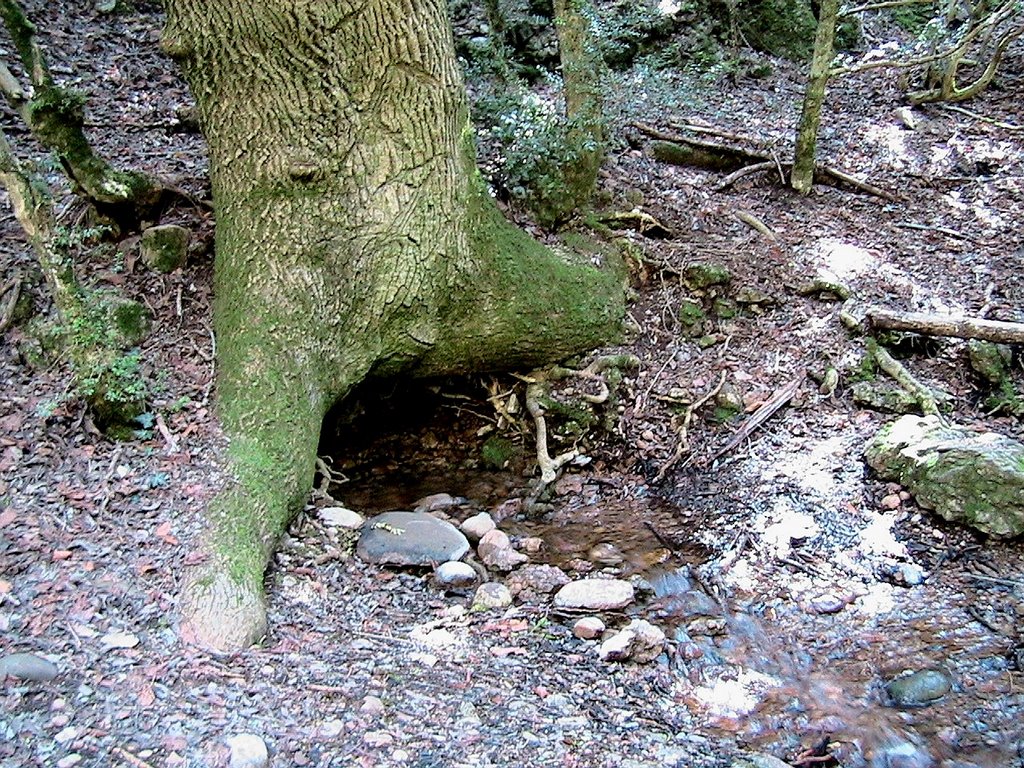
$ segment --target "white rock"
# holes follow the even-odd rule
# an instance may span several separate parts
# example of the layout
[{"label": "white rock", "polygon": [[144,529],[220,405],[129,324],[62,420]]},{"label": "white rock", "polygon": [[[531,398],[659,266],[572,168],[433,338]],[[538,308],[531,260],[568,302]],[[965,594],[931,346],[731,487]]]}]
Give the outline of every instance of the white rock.
[{"label": "white rock", "polygon": [[476,571],[469,564],[459,561],[450,561],[441,564],[435,569],[434,576],[437,585],[444,589],[461,589],[475,585],[478,579]]},{"label": "white rock", "polygon": [[578,639],[588,640],[600,637],[605,630],[605,624],[599,617],[589,616],[580,619],[573,625],[573,633]]},{"label": "white rock", "polygon": [[246,733],[236,735],[227,739],[227,743],[230,749],[230,757],[229,768],[266,768],[269,763],[269,756],[266,744],[260,736]]},{"label": "white rock", "polygon": [[605,661],[623,661],[629,658],[631,653],[633,643],[635,639],[635,633],[627,630],[623,630],[618,632],[600,645],[598,649],[598,654],[601,659]]},{"label": "white rock", "polygon": [[496,523],[488,512],[482,512],[465,520],[460,527],[462,531],[470,541],[478,541],[491,531],[496,529]]},{"label": "white rock", "polygon": [[580,609],[598,611],[619,609],[628,605],[634,600],[634,587],[630,582],[616,579],[583,579],[564,585],[554,596],[554,606],[563,609]]},{"label": "white rock", "polygon": [[100,638],[100,642],[109,649],[129,649],[134,648],[139,645],[139,638],[133,634],[129,633],[116,632],[105,634]]},{"label": "white rock", "polygon": [[511,593],[506,586],[497,582],[488,582],[480,586],[475,593],[471,609],[473,611],[483,611],[508,607],[512,601]]},{"label": "white rock", "polygon": [[477,551],[481,561],[489,567],[505,571],[509,571],[520,565],[529,561],[528,556],[513,549],[509,537],[499,529],[495,528],[484,535],[480,540]]},{"label": "white rock", "polygon": [[382,714],[385,710],[384,704],[380,698],[376,696],[369,695],[364,698],[362,705],[360,707],[360,712],[367,715],[374,716]]},{"label": "white rock", "polygon": [[606,661],[620,661],[631,659],[638,663],[645,663],[651,661],[663,652],[665,637],[663,631],[646,621],[637,619],[632,621],[623,629],[601,644],[598,649],[599,657]]},{"label": "white rock", "polygon": [[357,529],[363,525],[365,518],[359,513],[347,508],[339,506],[327,507],[320,509],[318,514],[320,518],[326,525],[346,528],[351,529]]},{"label": "white rock", "polygon": [[80,763],[83,759],[82,755],[76,753],[72,753],[58,760],[56,764],[57,768],[72,768]]}]

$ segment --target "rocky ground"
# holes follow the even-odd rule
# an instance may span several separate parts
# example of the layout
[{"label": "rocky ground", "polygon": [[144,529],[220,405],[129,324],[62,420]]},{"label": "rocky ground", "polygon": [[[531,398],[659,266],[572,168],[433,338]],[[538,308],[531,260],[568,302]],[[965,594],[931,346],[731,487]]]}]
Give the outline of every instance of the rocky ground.
[{"label": "rocky ground", "polygon": [[[620,231],[636,245],[634,335],[623,345],[600,353],[629,353],[640,361],[595,415],[612,428],[573,436],[569,418],[551,416],[552,451],[575,447],[582,455],[543,496],[534,492],[531,424],[522,418],[523,382],[511,376],[397,387],[387,398],[360,392],[342,423],[326,427],[322,450],[334,482],[322,477],[268,573],[271,631],[261,648],[218,659],[180,644],[174,632],[177,580],[194,547],[204,504],[217,489],[221,440],[212,409],[211,257],[200,249],[183,270],[161,277],[142,270],[132,241],[90,259],[86,271],[149,305],[156,323],[142,350],[153,415],[133,442],[105,440],[67,390],[64,362],[28,366],[32,341],[22,326],[6,331],[0,358],[0,663],[9,674],[0,692],[0,762],[14,766],[218,766],[244,750],[248,733],[269,749],[273,765],[516,766],[528,763],[573,766],[1005,766],[1021,764],[1020,618],[1024,596],[1021,545],[985,537],[921,509],[906,490],[873,477],[861,459],[865,444],[892,416],[861,407],[851,397],[866,345],[839,322],[841,303],[825,295],[801,295],[798,287],[823,273],[851,288],[856,303],[1024,321],[1020,59],[1011,57],[999,84],[961,112],[935,107],[916,110],[914,131],[895,112],[903,104],[893,78],[875,73],[835,83],[820,150],[826,160],[893,193],[896,202],[823,185],[802,199],[761,175],[716,192],[721,175],[657,162],[631,121],[673,132],[673,124],[697,122],[788,144],[800,95],[800,73],[781,62],[770,79],[693,83],[638,68],[618,80],[616,144],[601,181],[611,209],[647,212],[664,231]],[[87,92],[93,138],[109,157],[161,174],[198,197],[206,190],[202,144],[175,117],[190,97],[156,46],[160,21],[153,9],[107,16],[86,3],[31,3],[57,75]],[[367,515],[420,506],[457,524],[485,512],[510,538],[510,548],[479,552],[475,570],[516,593],[511,605],[472,611],[475,586],[439,587],[429,569],[374,565],[352,554],[355,537],[330,509],[343,506]],[[927,384],[952,395],[950,417],[977,430],[1024,438],[1021,420],[992,410],[961,342],[943,339],[904,348],[902,362]],[[639,619],[665,632],[664,653],[640,664],[572,631],[581,614],[600,617],[610,635]],[[622,607],[577,611],[556,596],[560,581],[599,575],[627,581],[635,596]],[[747,438],[723,453],[735,429],[764,402],[796,380],[793,400]],[[17,269],[31,274],[31,254],[10,216],[3,221],[4,281]],[[688,264],[716,264],[730,272],[730,283],[687,287]],[[212,221],[198,208],[173,213],[208,244]],[[30,156],[34,150],[12,114],[2,116],[3,130]],[[835,391],[821,393],[812,378],[832,366],[840,373]],[[568,379],[557,394],[570,404],[592,381]],[[753,230],[736,212],[752,214],[774,234]],[[68,203],[62,221],[72,227],[79,209]]]}]

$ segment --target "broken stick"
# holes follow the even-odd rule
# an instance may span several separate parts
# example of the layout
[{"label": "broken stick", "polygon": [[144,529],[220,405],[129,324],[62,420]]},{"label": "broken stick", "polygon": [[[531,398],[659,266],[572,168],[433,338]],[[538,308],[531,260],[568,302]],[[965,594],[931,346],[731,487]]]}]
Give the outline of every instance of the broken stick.
[{"label": "broken stick", "polygon": [[763,404],[740,428],[725,446],[714,453],[706,460],[706,464],[710,464],[735,448],[744,440],[752,434],[774,414],[793,398],[806,377],[806,371],[801,371],[798,376],[784,386],[774,394],[772,398]]}]

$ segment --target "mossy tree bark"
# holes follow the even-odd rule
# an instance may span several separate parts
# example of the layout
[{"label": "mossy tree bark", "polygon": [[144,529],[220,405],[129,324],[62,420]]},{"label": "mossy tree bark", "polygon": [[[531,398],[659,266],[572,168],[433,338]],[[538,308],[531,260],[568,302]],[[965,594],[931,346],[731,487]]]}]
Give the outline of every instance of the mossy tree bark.
[{"label": "mossy tree bark", "polygon": [[168,192],[160,183],[143,173],[117,169],[94,152],[84,133],[84,100],[81,95],[59,86],[54,82],[35,36],[36,30],[16,0],[0,0],[0,14],[9,33],[31,88],[25,88],[4,64],[0,61],[0,89],[39,142],[58,159],[76,192],[91,203],[100,213],[122,227],[135,228],[142,219],[154,217]]},{"label": "mossy tree bark", "polygon": [[808,194],[812,187],[816,161],[816,145],[823,101],[831,64],[834,56],[834,44],[839,4],[839,0],[821,0],[810,72],[797,134],[794,159],[791,175],[791,186],[802,194]]},{"label": "mossy tree bark", "polygon": [[164,47],[180,61],[195,94],[210,153],[212,186],[217,219],[214,320],[218,341],[219,416],[231,441],[232,484],[211,505],[207,560],[189,577],[183,601],[182,633],[199,643],[226,652],[258,640],[266,628],[262,576],[273,545],[310,488],[320,425],[326,410],[362,379],[402,374],[423,376],[538,365],[596,346],[616,334],[623,309],[621,274],[564,258],[544,248],[504,220],[477,173],[465,99],[444,0],[381,0],[310,3],[299,0],[168,0]]}]

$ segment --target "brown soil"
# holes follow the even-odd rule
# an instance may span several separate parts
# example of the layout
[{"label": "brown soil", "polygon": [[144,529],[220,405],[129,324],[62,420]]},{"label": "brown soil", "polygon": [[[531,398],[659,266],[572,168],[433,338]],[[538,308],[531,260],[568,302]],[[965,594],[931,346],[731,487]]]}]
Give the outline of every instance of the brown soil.
[{"label": "brown soil", "polygon": [[[662,587],[630,611],[662,626],[672,640],[667,655],[651,665],[604,664],[544,602],[522,604],[505,614],[461,614],[470,596],[440,593],[424,573],[388,571],[350,558],[348,542],[314,513],[332,500],[315,492],[268,572],[272,632],[261,647],[225,660],[182,646],[173,630],[178,580],[194,546],[204,504],[217,489],[221,438],[212,410],[211,259],[199,254],[182,272],[156,277],[135,264],[135,242],[93,254],[84,268],[95,282],[113,284],[152,308],[156,328],[142,348],[154,419],[132,442],[113,443],[100,436],[67,388],[65,364],[28,365],[32,342],[24,326],[7,331],[0,355],[0,655],[25,650],[54,659],[62,673],[48,683],[1,683],[0,762],[13,766],[146,766],[227,765],[226,737],[248,731],[265,738],[276,765],[451,766],[726,766],[743,750],[771,753],[793,765],[1019,765],[1022,705],[1020,617],[1024,609],[1021,548],[941,521],[869,474],[860,456],[866,442],[891,416],[857,408],[850,395],[865,345],[838,322],[840,303],[797,294],[796,287],[827,268],[865,304],[1024,321],[1021,213],[1024,171],[1019,139],[1021,58],[1010,58],[998,86],[968,106],[983,119],[935,107],[918,110],[919,128],[908,131],[895,116],[902,99],[890,77],[871,73],[833,86],[821,146],[821,157],[896,194],[897,203],[825,186],[803,199],[762,175],[715,193],[719,175],[657,163],[625,124],[601,182],[619,210],[639,205],[671,231],[664,239],[622,232],[642,250],[631,314],[639,331],[620,350],[641,360],[598,416],[615,415],[613,431],[570,436],[567,422],[552,418],[555,452],[576,445],[591,461],[568,469],[546,495],[531,499],[531,432],[499,421],[490,396],[522,398],[523,382],[511,376],[483,377],[351,397],[344,422],[326,428],[322,452],[349,481],[322,486],[333,498],[366,513],[410,506],[430,492],[460,495],[456,518],[489,509],[513,537],[541,536],[546,547],[535,559],[570,567],[603,542],[622,551],[620,571]],[[94,141],[110,158],[160,174],[200,198],[206,191],[204,147],[173,117],[191,98],[156,44],[161,19],[153,9],[104,16],[85,3],[31,3],[56,74],[86,92]],[[696,120],[788,144],[800,94],[798,68],[778,62],[773,78],[685,90],[669,80],[625,83],[617,97],[626,118],[660,125]],[[922,380],[953,395],[951,418],[974,427],[1024,438],[1021,421],[985,411],[983,391],[958,340],[904,346],[904,363]],[[748,414],[798,375],[821,374],[830,363],[842,374],[835,394],[822,395],[808,378],[790,403],[739,446],[711,462],[744,418],[704,404],[681,434],[682,412],[723,381]],[[934,705],[912,709],[887,706],[883,684],[906,670],[935,667],[948,671],[954,690]],[[681,302],[735,301],[746,289],[769,299],[709,315],[700,333],[716,340],[705,348],[682,331]],[[733,274],[729,286],[696,296],[679,278],[687,263],[721,263]],[[12,216],[3,226],[4,281],[17,270],[33,275],[32,257]],[[515,448],[510,467],[498,472],[481,464],[481,443],[499,433]],[[12,114],[3,113],[0,125],[26,157],[42,159]],[[677,598],[692,587],[714,606],[699,627]],[[199,207],[171,213],[210,244],[212,223]],[[735,217],[749,211],[776,232],[770,240]],[[924,584],[900,585],[899,567],[919,565]],[[75,225],[81,210],[67,197],[62,221]],[[38,283],[31,290],[38,313],[49,307]],[[897,763],[901,744],[921,763]]]}]

